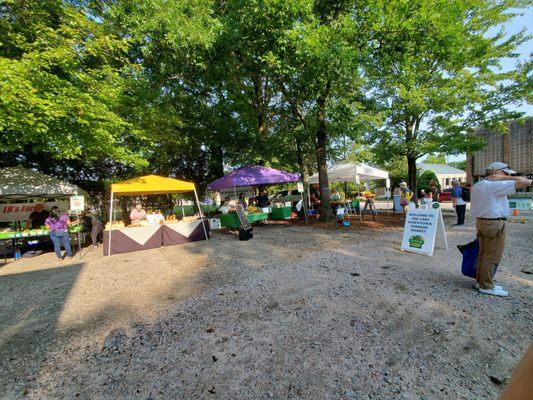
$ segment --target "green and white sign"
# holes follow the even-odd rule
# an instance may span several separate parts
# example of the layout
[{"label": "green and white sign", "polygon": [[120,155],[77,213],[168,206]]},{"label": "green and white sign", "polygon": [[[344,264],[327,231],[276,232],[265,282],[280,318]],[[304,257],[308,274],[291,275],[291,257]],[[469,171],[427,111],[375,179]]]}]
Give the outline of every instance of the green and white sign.
[{"label": "green and white sign", "polygon": [[440,225],[444,242],[445,248],[448,249],[447,241],[441,209],[437,208],[416,209],[409,210],[406,217],[401,247],[401,251],[406,251],[433,256],[438,226]]}]

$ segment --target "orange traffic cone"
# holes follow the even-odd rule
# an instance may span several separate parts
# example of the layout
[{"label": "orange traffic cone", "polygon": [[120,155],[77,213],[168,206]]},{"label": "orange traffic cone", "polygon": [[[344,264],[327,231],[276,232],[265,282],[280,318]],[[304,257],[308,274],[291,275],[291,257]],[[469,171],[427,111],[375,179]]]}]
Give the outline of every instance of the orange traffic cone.
[{"label": "orange traffic cone", "polygon": [[518,209],[514,209],[513,212],[513,216],[519,216],[519,214],[520,214]]}]

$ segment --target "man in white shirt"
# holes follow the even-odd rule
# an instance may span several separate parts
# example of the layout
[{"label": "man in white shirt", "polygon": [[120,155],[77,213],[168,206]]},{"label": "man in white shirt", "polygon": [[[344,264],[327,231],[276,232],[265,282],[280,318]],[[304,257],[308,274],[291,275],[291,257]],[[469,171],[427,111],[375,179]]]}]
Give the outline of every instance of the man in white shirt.
[{"label": "man in white shirt", "polygon": [[505,245],[506,231],[506,222],[509,212],[508,195],[514,193],[516,189],[525,188],[532,185],[532,180],[521,177],[510,176],[516,172],[510,169],[506,163],[496,162],[489,165],[486,169],[486,178],[476,183],[471,190],[471,213],[476,219],[476,226],[479,242],[479,248],[476,277],[480,293],[506,297],[509,293],[500,286],[494,285],[493,280],[494,269],[500,263]]}]

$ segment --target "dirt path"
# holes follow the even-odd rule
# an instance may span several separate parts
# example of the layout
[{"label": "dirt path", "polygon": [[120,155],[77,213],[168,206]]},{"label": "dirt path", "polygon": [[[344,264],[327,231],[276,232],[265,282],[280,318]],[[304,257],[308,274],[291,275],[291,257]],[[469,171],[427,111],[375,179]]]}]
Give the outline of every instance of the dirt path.
[{"label": "dirt path", "polygon": [[91,250],[82,259],[58,265],[52,254],[18,261],[0,269],[0,398],[77,398],[284,399],[392,399],[463,399],[494,398],[502,387],[491,382],[490,376],[505,380],[531,340],[532,325],[531,306],[533,279],[519,270],[531,264],[530,250],[533,246],[533,221],[528,224],[511,224],[510,242],[496,279],[512,292],[507,300],[482,296],[470,288],[471,281],[461,276],[456,244],[468,242],[474,235],[473,228],[448,229],[449,250],[437,249],[434,259],[398,251],[402,229],[330,230],[292,226],[268,226],[256,228],[254,240],[239,243],[231,235],[215,233],[211,242],[163,248],[107,258]]}]

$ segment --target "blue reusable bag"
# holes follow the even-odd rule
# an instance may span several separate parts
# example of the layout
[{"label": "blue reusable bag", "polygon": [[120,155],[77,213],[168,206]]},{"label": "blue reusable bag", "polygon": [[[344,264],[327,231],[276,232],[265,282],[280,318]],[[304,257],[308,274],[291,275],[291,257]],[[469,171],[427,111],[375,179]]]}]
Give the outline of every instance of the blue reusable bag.
[{"label": "blue reusable bag", "polygon": [[[462,265],[462,274],[468,277],[476,279],[477,261],[479,249],[479,242],[477,238],[471,242],[464,245],[458,245],[457,247],[463,256]],[[493,272],[493,276],[496,273],[497,267],[496,265]]]}]

